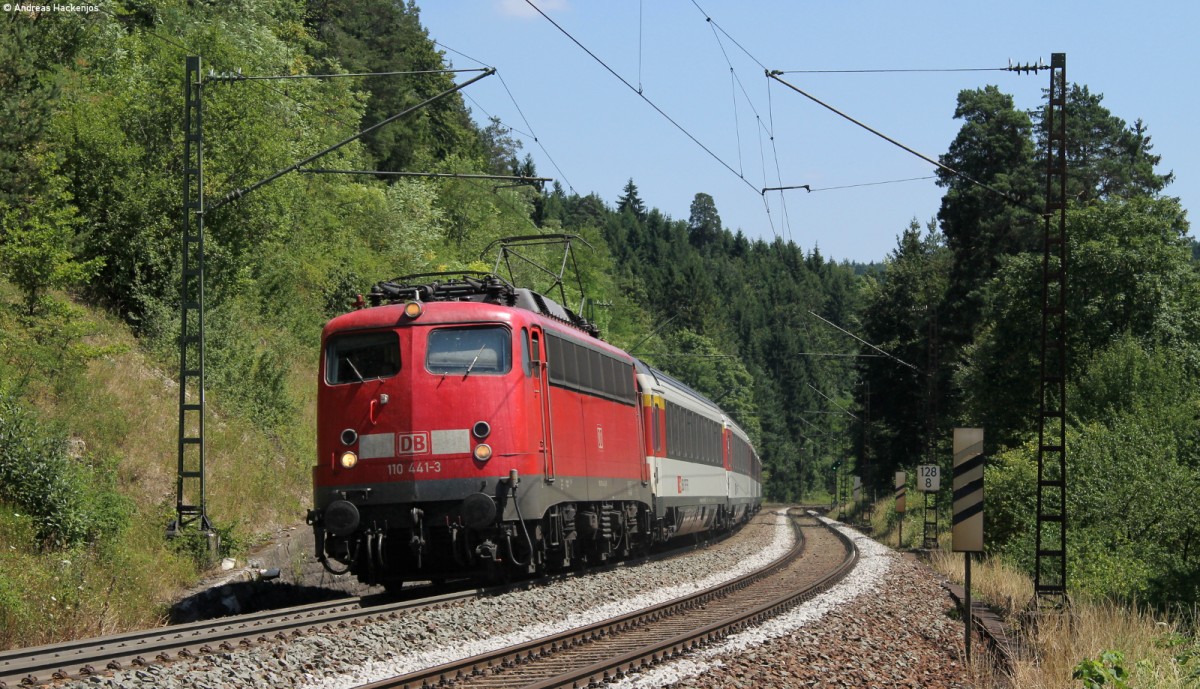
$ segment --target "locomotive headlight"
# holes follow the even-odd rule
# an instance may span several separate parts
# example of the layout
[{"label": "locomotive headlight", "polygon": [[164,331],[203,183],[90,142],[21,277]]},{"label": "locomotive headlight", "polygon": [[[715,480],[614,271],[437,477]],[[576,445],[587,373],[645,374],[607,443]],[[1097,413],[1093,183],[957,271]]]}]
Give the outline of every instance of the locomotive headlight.
[{"label": "locomotive headlight", "polygon": [[423,311],[423,308],[420,302],[414,301],[410,301],[405,304],[404,309],[404,315],[410,319],[414,319],[421,315]]},{"label": "locomotive headlight", "polygon": [[350,451],[345,451],[340,457],[340,465],[346,469],[351,469],[357,464],[358,458],[354,452]]},{"label": "locomotive headlight", "polygon": [[472,433],[477,439],[481,440],[489,435],[491,431],[490,425],[485,421],[480,421],[475,423],[472,429]]},{"label": "locomotive headlight", "polygon": [[473,449],[473,455],[476,460],[483,462],[487,461],[493,454],[492,448],[487,443],[480,443]]}]

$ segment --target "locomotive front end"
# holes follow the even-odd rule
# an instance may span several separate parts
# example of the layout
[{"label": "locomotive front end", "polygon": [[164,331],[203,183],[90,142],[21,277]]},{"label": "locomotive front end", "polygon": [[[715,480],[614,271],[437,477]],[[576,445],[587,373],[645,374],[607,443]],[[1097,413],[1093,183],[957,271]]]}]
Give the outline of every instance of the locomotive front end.
[{"label": "locomotive front end", "polygon": [[525,411],[538,406],[529,382],[529,357],[519,317],[510,309],[476,302],[412,302],[356,311],[332,320],[324,329],[318,392],[318,462],[314,469],[314,508],[308,513],[316,539],[317,556],[332,573],[352,573],[365,583],[391,585],[410,580],[437,580],[474,573],[489,573],[499,564],[532,563],[529,535],[522,533],[517,488],[522,476],[541,473],[542,455],[535,421],[541,418]]}]

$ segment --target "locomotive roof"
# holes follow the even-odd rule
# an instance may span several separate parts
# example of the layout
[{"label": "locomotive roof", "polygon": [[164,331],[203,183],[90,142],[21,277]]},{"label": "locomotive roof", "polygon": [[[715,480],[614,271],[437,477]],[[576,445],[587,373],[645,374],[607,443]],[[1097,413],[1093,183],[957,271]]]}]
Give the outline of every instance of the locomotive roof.
[{"label": "locomotive roof", "polygon": [[519,288],[495,274],[476,271],[452,271],[410,275],[375,284],[368,297],[371,305],[398,304],[409,301],[434,302],[470,302],[494,304],[526,310],[572,327],[599,339],[599,330],[591,323],[565,306],[542,294],[526,288]]}]

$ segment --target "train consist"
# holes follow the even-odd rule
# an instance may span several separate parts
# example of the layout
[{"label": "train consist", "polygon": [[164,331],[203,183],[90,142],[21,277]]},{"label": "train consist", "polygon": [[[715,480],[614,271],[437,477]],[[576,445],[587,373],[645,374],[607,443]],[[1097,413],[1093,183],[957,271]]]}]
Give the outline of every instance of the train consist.
[{"label": "train consist", "polygon": [[514,286],[493,273],[411,276],[432,281],[421,285],[405,279],[375,285],[370,305],[335,318],[324,327],[318,394],[318,461],[314,469],[314,508],[309,513],[319,559],[335,574],[349,573],[370,584],[396,585],[406,581],[533,574],[622,557],[675,537],[732,527],[760,509],[761,464],[745,433],[722,410],[692,389],[603,341],[587,322],[544,295]]}]

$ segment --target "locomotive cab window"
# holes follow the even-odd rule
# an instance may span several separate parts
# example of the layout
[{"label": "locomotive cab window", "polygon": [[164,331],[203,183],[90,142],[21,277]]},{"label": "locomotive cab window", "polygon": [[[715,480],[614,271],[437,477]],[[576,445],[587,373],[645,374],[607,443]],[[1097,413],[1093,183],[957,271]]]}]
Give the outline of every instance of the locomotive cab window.
[{"label": "locomotive cab window", "polygon": [[506,327],[490,327],[440,328],[429,332],[426,348],[426,367],[429,372],[437,374],[490,374],[494,375],[507,373],[511,367],[511,335]]},{"label": "locomotive cab window", "polygon": [[394,332],[380,332],[378,333],[359,333],[337,336],[329,339],[326,351],[326,383],[333,385],[364,382],[368,380],[387,378],[396,375],[400,369],[400,352],[398,335]]}]

